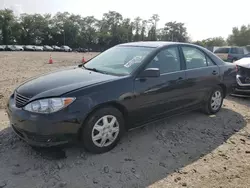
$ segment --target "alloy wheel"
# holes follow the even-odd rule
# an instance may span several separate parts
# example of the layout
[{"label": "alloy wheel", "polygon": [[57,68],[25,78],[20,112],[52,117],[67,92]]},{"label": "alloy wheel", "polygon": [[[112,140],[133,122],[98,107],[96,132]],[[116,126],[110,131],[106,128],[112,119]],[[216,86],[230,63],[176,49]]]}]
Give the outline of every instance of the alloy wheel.
[{"label": "alloy wheel", "polygon": [[222,96],[221,92],[217,90],[217,91],[214,92],[211,99],[211,106],[212,110],[216,111],[220,108],[222,101]]},{"label": "alloy wheel", "polygon": [[112,115],[105,115],[98,120],[93,127],[92,132],[92,140],[95,145],[99,147],[106,147],[112,144],[116,139],[119,133],[119,124],[116,117]]}]

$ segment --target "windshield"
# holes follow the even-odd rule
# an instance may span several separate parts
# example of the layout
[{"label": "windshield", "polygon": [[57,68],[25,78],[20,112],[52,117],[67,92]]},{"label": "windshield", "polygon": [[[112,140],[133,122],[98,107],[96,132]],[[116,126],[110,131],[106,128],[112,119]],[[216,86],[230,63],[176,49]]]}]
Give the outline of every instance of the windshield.
[{"label": "windshield", "polygon": [[229,53],[229,48],[219,48],[215,50],[214,53]]},{"label": "windshield", "polygon": [[141,63],[142,61],[154,48],[142,47],[133,47],[121,46],[117,46],[107,50],[91,60],[85,64],[85,67],[91,69],[95,69],[98,71],[116,75],[128,75],[132,73]]}]

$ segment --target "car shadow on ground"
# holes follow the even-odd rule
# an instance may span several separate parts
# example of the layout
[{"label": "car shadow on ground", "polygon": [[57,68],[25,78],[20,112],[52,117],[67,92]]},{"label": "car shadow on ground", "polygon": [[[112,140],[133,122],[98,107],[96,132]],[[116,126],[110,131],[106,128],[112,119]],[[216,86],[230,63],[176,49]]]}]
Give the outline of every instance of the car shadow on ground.
[{"label": "car shadow on ground", "polygon": [[[221,145],[235,133],[246,126],[246,122],[240,113],[224,108],[216,115],[210,116],[204,115],[199,112],[193,112],[158,121],[150,124],[142,128],[128,132],[113,150],[104,154],[94,155],[87,152],[79,146],[61,147],[45,149],[34,149],[18,139],[12,132],[10,128],[6,128],[0,132],[1,141],[0,156],[0,177],[6,181],[12,180],[7,184],[11,187],[25,187],[28,181],[31,188],[40,185],[40,187],[52,187],[59,182],[64,182],[69,187],[110,187],[114,188],[125,187],[143,187],[148,186],[155,182],[165,178],[172,173],[192,163],[215,149]],[[22,179],[17,175],[22,174]]]}]

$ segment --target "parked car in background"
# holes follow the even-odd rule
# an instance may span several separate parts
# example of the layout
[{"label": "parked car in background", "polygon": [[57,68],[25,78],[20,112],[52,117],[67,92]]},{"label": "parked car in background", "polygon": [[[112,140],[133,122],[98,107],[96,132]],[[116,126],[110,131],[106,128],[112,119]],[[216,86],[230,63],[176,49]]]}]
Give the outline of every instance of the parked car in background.
[{"label": "parked car in background", "polygon": [[5,51],[5,45],[0,45],[0,51]]},{"label": "parked car in background", "polygon": [[17,50],[18,51],[24,51],[24,50],[23,46],[19,45],[15,45],[15,47]]},{"label": "parked car in background", "polygon": [[84,48],[79,48],[81,47],[77,48],[73,51],[80,52],[88,52],[88,49]]},{"label": "parked car in background", "polygon": [[221,47],[217,48],[214,52],[215,54],[223,60],[228,62],[232,62],[236,61],[240,59],[244,56],[244,48],[242,47]]},{"label": "parked car in background", "polygon": [[125,130],[136,128],[145,123],[192,110],[200,109],[207,114],[214,114],[220,111],[225,96],[231,93],[236,84],[236,66],[231,63],[227,63],[223,61],[207,49],[198,46],[185,43],[181,43],[152,41],[153,42],[138,42],[121,44],[111,48],[77,67],[70,67],[59,71],[53,72],[33,78],[16,88],[8,100],[7,110],[11,126],[16,134],[31,145],[46,146],[59,145],[80,138],[84,147],[89,151],[95,153],[105,153],[115,147]]},{"label": "parked car in background", "polygon": [[6,45],[5,50],[8,51],[15,51],[15,47],[14,49],[13,45]]},{"label": "parked car in background", "polygon": [[10,51],[23,51],[24,50],[22,46],[16,45],[7,45],[5,49],[5,50]]},{"label": "parked car in background", "polygon": [[237,68],[237,74],[236,76],[237,86],[234,93],[232,95],[236,96],[245,97],[250,97],[250,56],[248,53],[248,56],[246,56],[239,60],[234,62]]},{"label": "parked car in background", "polygon": [[44,45],[43,47],[43,51],[53,51],[53,48],[47,45]]},{"label": "parked car in background", "polygon": [[68,46],[62,46],[61,45],[60,50],[66,52],[71,52],[73,50]]},{"label": "parked car in background", "polygon": [[27,51],[35,51],[35,49],[33,45],[26,45],[25,47],[24,45],[24,50]]},{"label": "parked car in background", "polygon": [[55,45],[52,46],[52,47],[54,51],[60,51],[61,49],[61,48]]},{"label": "parked car in background", "polygon": [[35,51],[43,51],[43,46],[34,46]]}]

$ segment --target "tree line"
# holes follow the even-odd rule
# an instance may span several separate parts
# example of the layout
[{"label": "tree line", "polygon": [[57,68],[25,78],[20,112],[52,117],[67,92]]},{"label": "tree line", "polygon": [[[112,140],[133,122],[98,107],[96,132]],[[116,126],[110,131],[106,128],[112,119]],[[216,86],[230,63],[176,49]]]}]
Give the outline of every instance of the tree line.
[{"label": "tree line", "polygon": [[[115,11],[111,11],[104,13],[101,21],[92,16],[84,17],[66,12],[58,12],[53,16],[50,14],[22,14],[18,17],[14,15],[13,11],[9,9],[5,9],[0,11],[0,44],[8,45],[12,44],[27,45],[67,45],[74,48],[82,47],[83,48],[90,48],[98,50],[104,50],[117,44],[126,42],[137,41],[153,41],[157,40],[166,41],[191,42],[187,30],[184,23],[175,21],[171,22],[166,22],[163,28],[158,28],[157,24],[160,19],[159,14],[153,14],[147,21],[137,16],[135,19],[125,18],[119,13]],[[240,28],[233,28],[232,33],[226,41],[221,37],[217,37],[201,40],[203,41],[193,41],[193,43],[203,46],[215,46],[230,45],[245,46],[250,44],[250,25],[246,26],[244,25]]]}]

